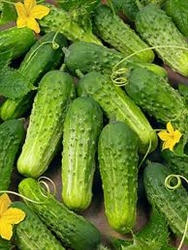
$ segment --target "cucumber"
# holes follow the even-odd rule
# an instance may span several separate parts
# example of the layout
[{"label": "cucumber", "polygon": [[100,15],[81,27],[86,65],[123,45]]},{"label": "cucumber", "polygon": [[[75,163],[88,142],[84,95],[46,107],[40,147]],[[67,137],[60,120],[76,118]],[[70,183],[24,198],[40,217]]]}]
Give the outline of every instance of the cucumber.
[{"label": "cucumber", "polygon": [[127,93],[130,97],[142,110],[162,124],[167,124],[170,120],[174,127],[178,129],[183,133],[183,132],[187,131],[187,122],[186,109],[185,103],[182,97],[177,90],[172,87],[168,81],[160,77],[155,73],[143,68],[134,68],[131,72],[128,78],[128,83],[124,87]]},{"label": "cucumber", "polygon": [[161,59],[175,71],[187,77],[188,75],[188,45],[186,40],[184,36],[180,32],[175,25],[172,20],[165,12],[165,11],[153,4],[149,4],[141,9],[136,16],[135,23],[137,32],[139,33],[143,40],[145,40],[150,46],[154,46],[157,54]]},{"label": "cucumber", "polygon": [[98,145],[98,150],[99,168],[101,177],[104,196],[105,213],[107,217],[110,226],[115,230],[122,233],[126,233],[131,231],[134,226],[136,222],[136,211],[137,197],[138,175],[138,154],[139,140],[137,136],[133,130],[123,122],[108,123],[103,129],[100,135]]},{"label": "cucumber", "polygon": [[26,178],[20,182],[19,187],[19,192],[23,195],[40,203],[31,203],[33,202],[28,203],[29,207],[36,213],[47,226],[63,243],[65,247],[69,247],[75,250],[81,250],[86,249],[95,250],[100,243],[101,239],[100,233],[96,227],[89,221],[80,215],[78,215],[74,212],[69,210],[64,204],[59,202],[56,198],[49,194],[45,197],[41,188],[40,184],[35,180],[31,178]]},{"label": "cucumber", "polygon": [[7,121],[1,123],[0,128],[0,190],[7,190],[9,187],[11,182],[12,170],[13,172],[15,162],[18,156],[19,151],[21,147],[21,145],[24,139],[25,134],[25,130],[23,125],[23,121],[14,119]]},{"label": "cucumber", "polygon": [[167,15],[171,17],[173,21],[183,35],[187,38],[188,38],[188,1],[184,0],[166,0],[163,8],[167,14]]},{"label": "cucumber", "polygon": [[98,102],[101,107],[109,119],[113,120],[124,121],[138,136],[140,145],[138,150],[142,153],[146,153],[146,152],[150,146],[150,151],[152,151],[156,148],[158,141],[156,133],[152,128],[149,122],[141,110],[126,94],[120,87],[114,85],[111,81],[107,75],[102,75],[100,72],[92,71],[81,78],[77,86],[77,91],[79,96],[89,96]]},{"label": "cucumber", "polygon": [[99,135],[102,129],[103,121],[103,114],[100,108],[99,104],[89,97],[77,97],[71,104],[67,111],[64,124],[63,141],[62,164],[62,184],[63,182],[62,197],[65,205],[71,209],[76,210],[84,210],[90,205],[92,197],[92,188],[94,171],[95,171],[96,160],[95,155],[96,157],[97,144]]},{"label": "cucumber", "polygon": [[46,6],[50,8],[50,13],[39,21],[40,26],[42,30],[46,33],[50,31],[60,32],[61,33],[69,40],[73,42],[76,41],[82,41],[91,42],[99,44],[101,44],[101,42],[98,38],[98,37],[93,34],[91,29],[86,30],[81,27],[78,22],[73,20],[73,16],[68,12],[51,4],[45,4]]},{"label": "cucumber", "polygon": [[[103,46],[97,44],[84,42],[80,41],[81,42],[75,42],[71,44],[68,48],[64,48],[65,57],[64,62],[67,68],[71,73],[71,74],[76,75],[76,71],[79,70],[84,74],[94,70],[98,71],[102,73],[111,75],[113,71],[113,67],[114,67],[118,64],[120,65],[116,67],[118,70],[122,68],[127,69],[131,69],[135,67],[145,67],[155,72],[161,76],[167,78],[167,72],[164,68],[160,66],[155,64],[139,62],[131,59],[133,58],[125,60],[125,56],[120,52],[114,49]],[[122,61],[122,63],[119,62]]]},{"label": "cucumber", "polygon": [[[111,8],[106,5],[101,4],[94,10],[93,19],[93,27],[95,34],[97,34],[100,38],[113,47],[124,54],[126,56],[125,57],[143,49],[149,48],[149,46],[136,34],[134,30],[130,28],[130,26],[123,21],[120,17],[111,10]],[[146,62],[152,62],[154,59],[154,54],[152,50],[146,50],[136,54],[134,57],[135,57],[141,61]]]},{"label": "cucumber", "polygon": [[76,1],[78,0],[57,0],[57,4],[62,8],[67,11],[75,11],[81,9],[83,9],[88,12],[92,11],[95,6],[97,6],[100,1],[99,0],[95,0],[91,1],[92,0],[82,0]]},{"label": "cucumber", "polygon": [[[164,215],[166,219],[169,226],[175,235],[182,237],[185,230],[185,224],[187,219],[188,211],[188,196],[185,187],[181,186],[173,191],[166,188],[165,183],[165,179],[170,175],[174,173],[168,167],[163,164],[155,162],[157,163],[149,163],[144,170],[144,184],[148,200],[160,213]],[[185,237],[185,243],[188,243],[188,232],[186,232]],[[175,182],[171,184],[176,184]]]},{"label": "cucumber", "polygon": [[[60,33],[50,32],[39,39],[31,48],[27,53],[20,65],[19,70],[23,75],[29,79],[32,84],[36,86],[44,74],[50,70],[57,68],[61,64],[63,60],[63,55],[62,47],[67,45],[67,41]],[[7,99],[2,105],[0,111],[0,116],[2,120],[5,120],[22,117],[28,111],[29,111],[32,105],[34,94],[35,96],[35,91],[30,91],[27,95],[15,100]]]},{"label": "cucumber", "polygon": [[73,79],[68,73],[62,72],[58,70],[52,70],[45,74],[41,80],[39,84],[39,88],[34,100],[33,106],[31,111],[30,120],[28,127],[24,144],[20,155],[17,162],[17,168],[20,173],[25,176],[35,177],[39,177],[48,167],[55,154],[61,139],[63,131],[63,125],[66,112],[68,106],[74,97],[75,91]]},{"label": "cucumber", "polygon": [[37,40],[35,35],[33,31],[30,29],[26,27],[22,28],[12,27],[0,31],[0,53],[5,51],[7,50],[11,50],[12,54],[11,55],[11,59],[15,59],[20,57],[24,55],[36,41]]},{"label": "cucumber", "polygon": [[14,235],[15,245],[19,248],[17,249],[26,250],[65,250],[65,249],[55,237],[47,227],[31,209],[25,204],[21,202],[17,201],[17,202],[12,202],[11,207],[15,208],[20,209],[25,212],[26,216],[24,220],[17,225],[15,227]]}]

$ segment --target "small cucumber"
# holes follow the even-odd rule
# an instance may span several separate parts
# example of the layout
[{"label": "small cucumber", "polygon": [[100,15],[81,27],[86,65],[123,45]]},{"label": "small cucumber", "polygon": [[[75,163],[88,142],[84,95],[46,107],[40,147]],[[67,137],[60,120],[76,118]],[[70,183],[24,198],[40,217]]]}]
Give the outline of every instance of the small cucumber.
[{"label": "small cucumber", "polygon": [[62,137],[64,120],[67,108],[69,104],[74,97],[75,91],[73,79],[68,73],[62,72],[58,70],[52,70],[45,74],[41,80],[39,84],[39,88],[34,100],[33,106],[31,111],[30,120],[28,127],[24,144],[20,155],[17,162],[17,168],[20,173],[26,176],[37,177],[41,175],[48,167],[54,155]]},{"label": "small cucumber", "polygon": [[99,135],[102,129],[103,121],[103,115],[101,110],[99,104],[89,97],[78,97],[71,103],[67,111],[64,124],[63,141],[62,164],[62,184],[63,182],[62,197],[64,202],[70,209],[77,210],[84,210],[90,205],[92,197],[92,188],[94,171],[95,171],[96,160],[95,155],[96,157],[97,144]]},{"label": "small cucumber", "polygon": [[28,206],[21,202],[18,201],[11,204],[11,207],[15,208],[20,209],[25,212],[26,216],[24,220],[17,225],[15,227],[14,237],[15,239],[15,245],[19,248],[17,249],[26,250],[65,250],[65,248],[61,246],[61,244],[55,237],[47,227],[39,218]]},{"label": "small cucumber", "polygon": [[1,123],[0,128],[0,190],[7,190],[9,187],[11,180],[12,173],[16,159],[17,159],[19,151],[21,147],[21,145],[24,139],[25,134],[25,130],[23,125],[23,121],[14,119],[7,121]]},{"label": "small cucumber", "polygon": [[127,93],[137,105],[149,115],[153,117],[159,122],[165,124],[171,121],[174,126],[182,132],[187,131],[187,118],[186,113],[186,109],[185,103],[182,97],[177,90],[174,89],[166,79],[160,77],[156,74],[146,69],[137,67],[132,70],[128,78],[128,83],[124,86]]},{"label": "small cucumber", "polygon": [[111,10],[111,8],[106,5],[101,4],[94,10],[93,19],[94,32],[103,40],[107,43],[121,52],[125,55],[125,57],[134,53],[138,51],[143,50],[143,51],[138,53],[133,57],[135,57],[141,61],[146,62],[152,62],[154,59],[154,54],[152,50],[145,50],[145,49],[150,47],[137,35],[138,34],[116,14]]},{"label": "small cucumber", "polygon": [[140,35],[150,46],[154,46],[157,54],[161,59],[175,71],[176,71],[184,76],[188,77],[188,46],[187,42],[185,38],[176,27],[171,18],[167,15],[165,11],[153,4],[148,4],[140,10],[136,16],[135,24],[137,31]]},{"label": "small cucumber", "polygon": [[95,6],[97,6],[100,1],[101,0],[78,0],[80,1],[74,0],[57,0],[57,4],[62,8],[67,11],[73,11],[78,10],[84,8],[84,10],[88,12],[92,11]]},{"label": "small cucumber", "polygon": [[[26,77],[30,80],[31,84],[37,86],[40,80],[44,74],[50,70],[57,68],[62,62],[64,54],[63,55],[62,47],[67,45],[67,41],[60,33],[50,32],[39,39],[30,49],[25,56],[18,70]],[[15,100],[8,99],[3,103],[1,107],[0,114],[2,120],[6,120],[14,118],[20,118],[31,108],[35,92],[31,90],[27,95]]]},{"label": "small cucumber", "polygon": [[150,146],[150,151],[152,151],[156,148],[158,141],[156,133],[152,128],[149,122],[141,110],[120,87],[114,85],[107,75],[102,75],[100,72],[92,71],[82,77],[78,83],[77,90],[79,96],[89,96],[98,102],[101,107],[109,119],[114,120],[123,121],[138,135],[140,143],[139,150],[142,153],[146,153],[146,152]]},{"label": "small cucumber", "polygon": [[[160,213],[164,215],[166,219],[168,224],[176,236],[182,237],[184,233],[188,212],[188,195],[184,187],[181,186],[174,190],[170,190],[166,188],[165,183],[166,178],[170,175],[174,173],[166,166],[160,163],[149,163],[144,170],[144,184],[147,196],[149,201]],[[188,232],[186,232],[185,237],[185,243],[188,243]],[[176,180],[174,184],[172,181],[172,186],[177,184]]]},{"label": "small cucumber", "polygon": [[69,247],[75,250],[96,250],[99,245],[101,241],[101,237],[100,233],[96,227],[90,222],[82,216],[75,213],[67,208],[64,204],[59,202],[56,198],[49,194],[45,197],[44,195],[45,193],[38,182],[31,178],[26,178],[20,182],[19,187],[19,192],[23,195],[40,203],[31,203],[33,202],[28,203],[29,207],[36,213],[47,226],[62,242],[67,248]]},{"label": "small cucumber", "polygon": [[0,53],[5,51],[7,50],[11,50],[12,52],[12,58],[10,59],[15,59],[24,55],[36,41],[37,40],[33,31],[30,29],[26,27],[22,28],[13,27],[3,30],[0,31]]},{"label": "small cucumber", "polygon": [[132,130],[129,126],[122,122],[108,123],[103,129],[99,137],[98,150],[99,168],[101,176],[104,195],[105,214],[111,227],[117,231],[124,233],[130,232],[134,226],[136,221],[137,188],[138,182],[138,151],[139,141],[137,136]]},{"label": "small cucumber", "polygon": [[65,58],[64,62],[67,68],[71,73],[71,74],[76,75],[76,70],[80,70],[84,74],[94,70],[107,74],[112,74],[113,68],[116,64],[118,70],[123,68],[125,69],[131,69],[135,67],[143,67],[155,72],[161,76],[167,78],[167,71],[162,67],[158,65],[150,63],[139,62],[131,59],[132,57],[126,60],[124,55],[116,50],[108,47],[92,43],[90,43],[79,41],[81,42],[75,42],[71,44],[68,48],[64,48]]},{"label": "small cucumber", "polygon": [[59,8],[51,4],[46,4],[46,6],[50,8],[50,13],[39,21],[40,26],[43,31],[47,33],[50,31],[60,32],[61,33],[69,40],[73,42],[76,41],[80,41],[91,42],[99,44],[102,44],[98,37],[94,35],[90,29],[88,30],[83,29],[83,27],[81,27],[77,21],[74,21],[73,16],[67,11],[61,8]]}]

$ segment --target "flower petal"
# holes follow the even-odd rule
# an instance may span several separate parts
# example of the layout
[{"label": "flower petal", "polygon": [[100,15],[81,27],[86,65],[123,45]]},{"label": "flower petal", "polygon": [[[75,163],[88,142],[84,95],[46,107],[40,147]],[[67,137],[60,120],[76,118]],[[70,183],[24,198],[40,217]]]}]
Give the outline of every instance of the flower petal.
[{"label": "flower petal", "polygon": [[48,7],[41,5],[38,5],[34,6],[30,13],[31,14],[33,18],[40,19],[41,19],[45,16],[48,15],[49,11],[50,13],[50,9]]},{"label": "flower petal", "polygon": [[0,217],[6,212],[11,203],[11,201],[9,197],[5,192],[4,194],[0,196]]},{"label": "flower petal", "polygon": [[22,28],[27,26],[27,19],[20,17],[18,17],[16,23],[18,28]]},{"label": "flower petal", "polygon": [[20,210],[22,209],[13,208],[9,208],[6,212],[3,213],[2,220],[7,224],[17,224],[22,221],[25,217],[26,216],[24,211]]},{"label": "flower petal", "polygon": [[24,5],[27,11],[28,15],[29,15],[34,6],[36,6],[36,0],[24,0]]},{"label": "flower petal", "polygon": [[172,122],[168,122],[166,126],[168,132],[172,134],[174,133],[174,129],[171,123]]},{"label": "flower petal", "polygon": [[0,235],[3,239],[8,240],[10,240],[12,236],[13,232],[12,230],[12,226],[11,224],[7,224],[2,221],[4,220],[0,220]]},{"label": "flower petal", "polygon": [[23,18],[23,19],[27,17],[27,13],[24,5],[20,2],[16,3],[15,2],[15,6],[18,16],[19,17]]},{"label": "flower petal", "polygon": [[29,19],[28,17],[27,23],[27,27],[35,31],[35,33],[38,33],[36,34],[40,33],[40,29],[39,25],[35,19],[30,17]]},{"label": "flower petal", "polygon": [[167,140],[171,139],[171,134],[166,131],[167,130],[163,130],[158,133],[159,138],[163,141],[167,141]]},{"label": "flower petal", "polygon": [[177,144],[180,140],[180,139],[182,136],[181,132],[179,130],[175,130],[174,135],[174,139],[176,142]]},{"label": "flower petal", "polygon": [[166,149],[170,149],[172,152],[174,147],[175,145],[177,143],[172,140],[168,140],[164,142],[162,146],[162,150]]}]

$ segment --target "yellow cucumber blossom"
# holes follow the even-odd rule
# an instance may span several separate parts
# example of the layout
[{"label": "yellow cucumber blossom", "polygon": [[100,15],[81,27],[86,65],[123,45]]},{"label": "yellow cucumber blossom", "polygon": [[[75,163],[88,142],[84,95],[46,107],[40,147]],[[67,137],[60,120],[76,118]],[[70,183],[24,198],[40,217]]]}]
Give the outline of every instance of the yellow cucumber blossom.
[{"label": "yellow cucumber blossom", "polygon": [[11,200],[10,200],[8,195],[6,193],[0,196],[0,237],[1,237],[6,240],[10,240],[12,236],[13,232],[13,225],[16,224],[20,223],[25,217],[25,213],[21,210],[16,208],[12,208],[10,207],[11,203]]},{"label": "yellow cucumber blossom", "polygon": [[42,5],[38,5],[36,4],[36,0],[24,0],[24,3],[19,2],[15,3],[15,7],[18,15],[17,22],[17,27],[20,28],[27,27],[31,29],[37,33],[37,34],[40,33],[40,28],[38,22],[37,23],[36,19],[41,19],[45,16],[50,12],[50,9],[47,7]]},{"label": "yellow cucumber blossom", "polygon": [[171,150],[172,152],[173,150],[173,149],[176,143],[177,144],[180,140],[180,139],[182,136],[181,132],[178,130],[174,130],[173,126],[172,126],[171,122],[168,122],[166,126],[166,130],[161,130],[158,134],[159,138],[163,141],[162,150],[167,149]]}]

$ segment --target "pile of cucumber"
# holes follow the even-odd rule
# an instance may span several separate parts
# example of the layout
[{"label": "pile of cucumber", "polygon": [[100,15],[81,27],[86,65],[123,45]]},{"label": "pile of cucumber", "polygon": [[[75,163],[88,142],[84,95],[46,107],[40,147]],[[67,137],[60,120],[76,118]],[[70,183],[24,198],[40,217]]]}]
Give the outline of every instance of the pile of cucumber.
[{"label": "pile of cucumber", "polygon": [[[164,0],[157,1],[115,0],[103,2],[96,0],[57,0],[55,5],[48,3],[42,3],[50,8],[50,13],[39,21],[41,32],[38,37],[27,27],[21,28],[5,25],[0,31],[0,67],[8,63],[10,68],[25,77],[33,87],[27,94],[15,99],[1,95],[0,118],[0,193],[11,191],[15,176],[19,176],[15,190],[24,198],[13,202],[11,206],[21,209],[26,213],[26,218],[14,227],[14,233],[10,243],[0,237],[0,249],[39,250],[103,250],[107,249],[118,250],[175,250],[172,238],[179,239],[176,247],[182,242],[186,250],[188,242],[188,204],[187,183],[180,180],[188,178],[188,153],[187,149],[188,133],[188,37],[188,0]],[[98,183],[101,189],[101,199],[104,206],[104,211],[111,234],[105,237],[99,226],[83,215],[92,205],[95,198],[94,186],[95,178],[99,178]],[[167,149],[162,150],[162,143],[156,133],[165,129],[168,122],[183,135],[173,150]],[[50,170],[54,176],[60,175],[62,186],[56,185],[57,192],[61,194],[61,199],[52,194],[38,180]],[[138,229],[140,200],[144,200],[147,223]],[[172,73],[182,81],[173,86],[170,76]],[[62,172],[58,172],[55,159],[60,159]],[[166,181],[169,176],[173,176],[168,189]],[[13,88],[18,88],[15,78]],[[6,63],[2,63],[5,54]],[[3,6],[0,13],[3,15]]]}]

